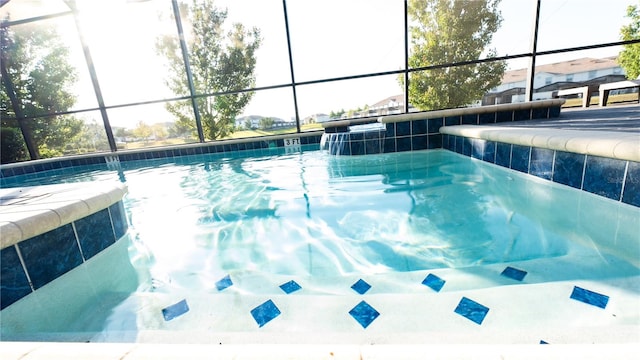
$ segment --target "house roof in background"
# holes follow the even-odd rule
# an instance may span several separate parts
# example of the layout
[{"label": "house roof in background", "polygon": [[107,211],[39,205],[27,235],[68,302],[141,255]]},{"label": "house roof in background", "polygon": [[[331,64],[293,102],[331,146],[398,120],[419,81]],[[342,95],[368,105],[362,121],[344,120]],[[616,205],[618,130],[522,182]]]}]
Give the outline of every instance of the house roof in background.
[{"label": "house roof in background", "polygon": [[[536,73],[545,72],[543,73],[560,74],[571,74],[596,70],[618,67],[617,57],[610,57],[597,59],[593,58],[583,58],[561,62],[536,66]],[[505,73],[502,80],[502,84],[525,81],[527,76],[527,68],[519,69],[507,71]]]},{"label": "house roof in background", "polygon": [[389,105],[390,102],[395,102],[399,104],[404,104],[404,97],[403,93],[398,95],[390,96],[371,105],[372,109],[373,108],[383,107]]}]

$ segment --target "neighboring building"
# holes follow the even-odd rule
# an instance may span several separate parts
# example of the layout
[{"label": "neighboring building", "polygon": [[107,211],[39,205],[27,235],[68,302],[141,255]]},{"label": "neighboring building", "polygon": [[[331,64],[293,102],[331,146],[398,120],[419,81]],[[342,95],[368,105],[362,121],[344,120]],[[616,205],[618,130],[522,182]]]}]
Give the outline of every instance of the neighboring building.
[{"label": "neighboring building", "polygon": [[[591,86],[595,88],[602,83],[620,81],[626,79],[624,71],[617,62],[615,56],[601,59],[585,58],[538,66],[535,69],[533,100],[548,99],[554,97],[557,90],[583,86]],[[482,105],[521,102],[525,101],[527,69],[506,71],[503,77],[502,84],[493,89],[482,98]]]},{"label": "neighboring building", "polygon": [[278,128],[295,126],[295,121],[288,122],[281,118],[275,117],[267,117],[259,115],[248,115],[250,116],[245,116],[237,118],[236,117],[235,124],[237,128],[246,128],[247,122],[249,122],[252,129],[256,129],[260,128],[260,121],[265,118],[270,118],[274,120],[272,128]]},{"label": "neighboring building", "polygon": [[[345,112],[341,118],[357,118],[377,116],[403,113],[404,109],[404,97],[403,93],[398,95],[390,96],[371,105],[367,105],[364,109]],[[415,109],[410,105],[410,112]]]},{"label": "neighboring building", "polygon": [[308,116],[302,119],[301,123],[302,125],[307,124],[320,123],[324,122],[329,121],[329,115],[323,113],[319,113],[309,116]]},{"label": "neighboring building", "polygon": [[374,116],[394,114],[398,114],[404,112],[404,94],[398,94],[400,95],[391,96],[384,99],[375,103],[368,108],[366,116]]},{"label": "neighboring building", "polygon": [[252,124],[251,125],[250,128],[258,128],[259,126],[259,122],[263,117],[264,116],[254,115],[248,115],[250,116],[245,116],[237,118],[236,117],[235,124],[237,128],[245,128],[248,123]]}]

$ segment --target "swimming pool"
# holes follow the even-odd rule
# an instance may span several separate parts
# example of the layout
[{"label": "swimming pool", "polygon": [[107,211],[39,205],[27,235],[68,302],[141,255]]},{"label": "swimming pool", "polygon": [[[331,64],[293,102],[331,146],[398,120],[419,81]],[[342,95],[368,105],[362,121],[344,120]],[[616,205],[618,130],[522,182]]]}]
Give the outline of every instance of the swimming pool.
[{"label": "swimming pool", "polygon": [[[338,158],[318,151],[247,158],[200,158],[194,161],[123,164],[121,171],[98,170],[46,181],[125,181],[130,190],[125,202],[131,226],[127,239],[81,268],[68,274],[2,312],[2,339],[155,342],[243,342],[248,337],[269,342],[314,342],[317,336],[337,342],[387,341],[520,343],[604,341],[615,342],[637,341],[639,253],[637,244],[640,215],[638,208],[442,150],[433,150]],[[107,275],[120,285],[116,292],[97,285],[91,295],[67,285],[70,277],[94,279]],[[49,298],[60,299],[57,308],[32,312],[33,305]],[[68,310],[66,297],[79,306]],[[31,313],[30,322],[24,323],[25,313]]]}]

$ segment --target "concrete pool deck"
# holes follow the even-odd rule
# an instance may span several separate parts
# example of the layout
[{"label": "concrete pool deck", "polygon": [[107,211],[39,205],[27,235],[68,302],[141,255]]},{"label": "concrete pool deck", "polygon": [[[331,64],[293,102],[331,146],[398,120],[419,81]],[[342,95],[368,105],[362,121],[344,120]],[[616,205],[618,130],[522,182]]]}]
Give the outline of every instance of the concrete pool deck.
[{"label": "concrete pool deck", "polygon": [[559,118],[544,120],[533,120],[521,121],[514,123],[508,123],[508,126],[513,128],[534,126],[552,129],[580,130],[599,131],[614,131],[634,133],[640,133],[640,105],[636,104],[624,105],[611,106],[604,108],[572,108],[562,109]]},{"label": "concrete pool deck", "polygon": [[[626,337],[620,341],[631,343],[612,345],[554,345],[549,347],[529,345],[496,346],[492,345],[430,345],[353,344],[274,345],[267,342],[248,345],[239,345],[147,344],[128,343],[116,344],[96,344],[29,342],[2,342],[0,357],[7,359],[96,358],[117,359],[166,358],[278,358],[363,358],[367,359],[386,358],[424,358],[429,356],[440,358],[480,357],[494,358],[502,356],[508,358],[562,358],[579,356],[583,358],[635,358],[632,354],[637,353],[640,348],[637,337],[639,324],[629,324],[625,331]],[[576,142],[586,150],[597,148],[607,152],[612,140],[624,139],[624,156],[640,156],[640,107],[636,105],[608,107],[604,109],[564,109],[558,119],[520,122],[513,124],[486,125],[487,129],[499,127],[500,131],[527,137],[532,141],[536,138],[531,133],[531,127],[549,134],[549,139],[560,134],[553,130],[569,131],[571,141]],[[604,146],[599,148],[596,133],[606,134]],[[406,340],[420,341],[422,336],[438,336],[426,333]],[[589,312],[597,310],[587,306],[584,311]],[[556,287],[571,286],[559,282]],[[572,335],[580,339],[580,331]],[[489,288],[484,292],[495,292]],[[629,160],[638,161],[631,158],[625,157]],[[612,155],[617,157],[615,150]]]},{"label": "concrete pool deck", "polygon": [[442,133],[467,137],[541,148],[570,152],[630,161],[640,162],[640,105],[629,105],[609,108],[566,109],[562,111],[559,118],[540,120],[530,120],[507,123],[480,125],[466,125],[446,126],[440,129]]}]

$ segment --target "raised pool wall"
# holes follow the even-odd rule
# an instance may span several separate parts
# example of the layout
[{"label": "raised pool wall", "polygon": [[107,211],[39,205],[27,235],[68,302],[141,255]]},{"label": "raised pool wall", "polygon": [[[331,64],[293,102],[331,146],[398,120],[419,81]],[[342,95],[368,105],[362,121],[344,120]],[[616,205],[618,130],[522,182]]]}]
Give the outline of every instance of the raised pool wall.
[{"label": "raised pool wall", "polygon": [[127,191],[125,184],[94,184],[90,186],[74,184],[60,184],[44,186],[0,189],[0,266],[1,270],[0,287],[0,310],[35,292],[47,284],[81,265],[111,246],[124,237],[128,229],[128,223],[122,199]]},{"label": "raised pool wall", "polygon": [[[559,117],[564,98],[523,103],[494,105],[472,108],[449,109],[417,113],[403,114],[377,118],[365,118],[324,123],[325,132],[321,148],[335,155],[362,155],[441,148],[484,161],[632,205],[640,208],[640,134],[619,132],[552,129],[545,128],[497,126],[496,124],[518,121],[551,119]],[[379,128],[361,131],[358,127],[379,122]]]},{"label": "raised pool wall", "polygon": [[[444,149],[612,199],[640,208],[640,135],[636,134],[533,128],[496,127],[495,123],[505,123],[522,120],[558,118],[563,98],[526,103],[497,105],[394,115],[380,118],[365,118],[323,123],[324,133],[316,132],[283,135],[254,139],[243,139],[161,148],[145,149],[32,161],[0,166],[0,184],[4,187],[18,186],[28,180],[73,173],[90,168],[98,170],[119,170],[122,162],[142,162],[149,164],[167,162],[186,163],[216,154],[214,158],[259,156],[280,154],[285,150],[295,151],[324,149],[338,155],[361,155],[432,149]],[[60,216],[61,209],[50,210],[60,219],[53,229],[26,225],[40,223],[38,216],[22,221],[13,221],[4,214],[0,222],[2,233],[2,309],[79,265],[117,241],[126,233],[128,226],[122,203],[127,188],[123,187],[121,193],[101,208],[85,210],[71,219]],[[362,131],[349,131],[351,126],[378,123],[377,129]],[[300,140],[297,147],[286,147],[287,138]],[[41,230],[29,235],[34,229]]]}]

